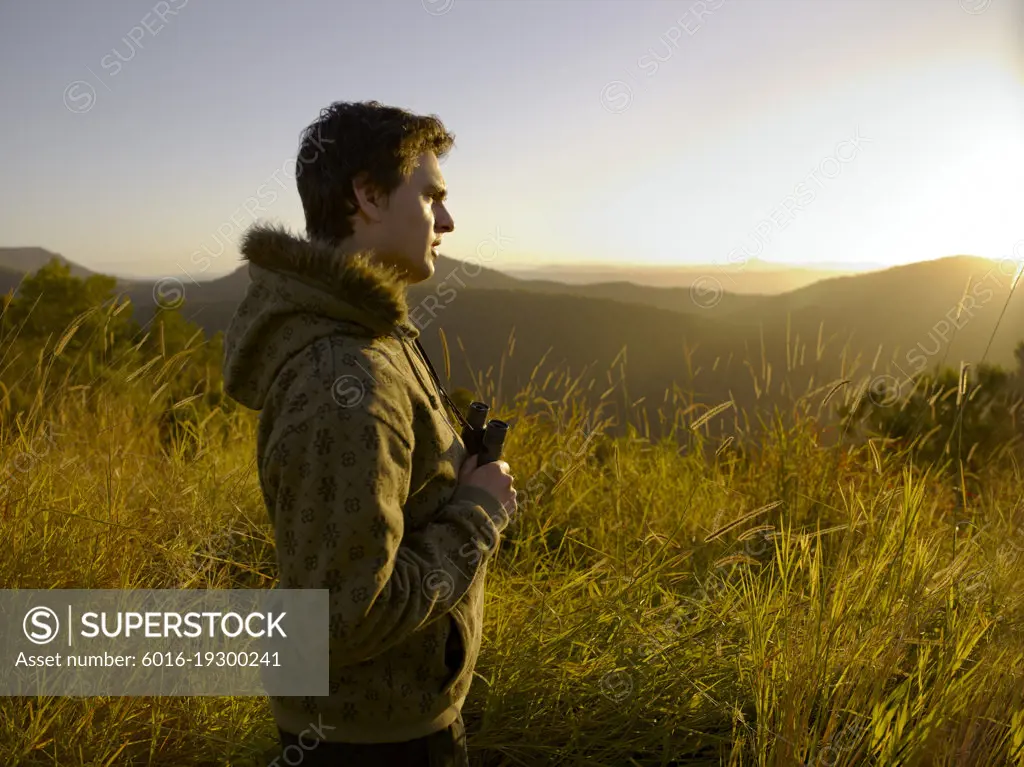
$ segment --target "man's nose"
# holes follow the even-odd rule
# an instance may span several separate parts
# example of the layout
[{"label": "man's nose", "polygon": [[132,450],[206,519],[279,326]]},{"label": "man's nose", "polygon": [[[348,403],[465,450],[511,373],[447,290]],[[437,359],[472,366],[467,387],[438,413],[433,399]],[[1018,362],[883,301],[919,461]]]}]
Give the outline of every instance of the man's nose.
[{"label": "man's nose", "polygon": [[448,233],[453,232],[455,227],[453,219],[450,213],[444,208],[443,214],[439,217],[435,219],[435,230],[439,232]]}]

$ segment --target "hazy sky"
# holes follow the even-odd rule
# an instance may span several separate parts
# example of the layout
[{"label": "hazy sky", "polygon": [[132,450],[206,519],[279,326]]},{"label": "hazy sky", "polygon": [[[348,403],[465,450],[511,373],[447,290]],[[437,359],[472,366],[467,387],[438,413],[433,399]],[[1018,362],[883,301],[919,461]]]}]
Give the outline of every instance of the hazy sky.
[{"label": "hazy sky", "polygon": [[397,0],[369,2],[315,0],[13,1],[0,2],[0,164],[0,246],[40,245],[92,268],[123,275],[216,277],[238,268],[237,241],[254,216],[303,231],[303,217],[293,178],[299,133],[332,100],[375,100],[439,116],[456,136],[456,147],[443,166],[456,228],[441,251],[459,259],[481,254],[499,268],[539,262],[724,263],[755,257],[786,263],[903,263],[965,253],[997,258],[1024,253],[1024,0],[660,0]]}]

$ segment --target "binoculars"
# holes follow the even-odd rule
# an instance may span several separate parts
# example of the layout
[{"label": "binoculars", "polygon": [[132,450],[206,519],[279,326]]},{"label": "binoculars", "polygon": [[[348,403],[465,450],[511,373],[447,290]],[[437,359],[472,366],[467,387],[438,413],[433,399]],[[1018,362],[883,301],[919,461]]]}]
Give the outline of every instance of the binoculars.
[{"label": "binoculars", "polygon": [[463,427],[462,438],[469,455],[478,455],[478,466],[498,460],[501,456],[502,450],[508,427],[506,422],[496,419],[487,420],[489,405],[482,402],[475,401],[470,404],[467,417],[468,425]]}]

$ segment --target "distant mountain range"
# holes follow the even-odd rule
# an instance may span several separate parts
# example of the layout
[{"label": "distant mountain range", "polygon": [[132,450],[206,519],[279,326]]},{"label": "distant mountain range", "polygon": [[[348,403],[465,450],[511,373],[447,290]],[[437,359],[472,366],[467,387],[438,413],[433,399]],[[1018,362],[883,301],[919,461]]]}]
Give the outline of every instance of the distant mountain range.
[{"label": "distant mountain range", "polygon": [[[24,276],[34,272],[55,258],[69,267],[70,273],[73,277],[86,278],[99,273],[80,265],[63,256],[40,247],[0,247],[0,295],[16,290]],[[119,287],[126,288],[138,281],[117,277]]]},{"label": "distant mountain range", "polygon": [[[923,369],[986,360],[1010,368],[1017,364],[1012,351],[1024,337],[1024,285],[1008,301],[1012,276],[988,259],[957,256],[865,273],[829,277],[774,295],[739,292],[724,275],[705,274],[691,287],[656,287],[625,281],[575,285],[548,279],[527,279],[441,256],[432,279],[409,288],[409,300],[422,331],[423,342],[442,375],[445,369],[439,330],[443,329],[451,356],[450,384],[476,390],[476,376],[483,372],[502,377],[502,393],[516,392],[533,376],[542,382],[549,371],[568,369],[574,377],[585,372],[583,383],[593,401],[612,387],[617,409],[640,409],[658,435],[659,412],[674,418],[667,393],[677,384],[712,406],[731,398],[739,408],[783,403],[811,389],[852,375],[855,384],[886,373],[895,383]],[[180,277],[186,301],[182,313],[212,333],[225,330],[250,281],[245,265],[226,276],[197,284]],[[11,289],[3,284],[41,266],[52,254],[38,248],[0,249],[0,292]],[[145,324],[154,314],[156,281],[119,280],[119,289],[132,299],[137,319]],[[733,277],[763,278],[764,268]],[[86,276],[92,272],[72,264],[72,271]],[[830,408],[847,396],[846,389],[831,402]]]},{"label": "distant mountain range", "polygon": [[0,270],[22,274],[34,272],[54,258],[69,266],[72,276],[84,278],[96,273],[77,264],[62,256],[39,247],[2,247],[0,251]]},{"label": "distant mountain range", "polygon": [[[552,289],[561,290],[568,286],[596,286],[592,294],[604,295],[629,283],[639,287],[687,288],[695,283],[720,282],[728,292],[743,294],[777,294],[801,288],[824,279],[884,268],[878,265],[860,265],[860,269],[790,267],[753,260],[747,263],[735,265],[673,266],[559,265],[496,269],[485,268],[486,275],[478,287],[510,287],[520,282],[534,283],[530,288],[541,290]],[[78,265],[62,256],[38,247],[0,248],[0,273],[4,268],[20,273],[33,272],[54,256],[69,265],[74,276],[86,277],[97,272]],[[234,283],[248,278],[237,270],[230,275],[203,281],[205,294],[210,295],[224,288],[230,292]],[[124,285],[155,282],[154,278],[114,275]],[[443,268],[446,261],[458,266],[459,260],[441,258],[439,270]],[[182,275],[182,281],[191,282],[190,278]]]},{"label": "distant mountain range", "polygon": [[794,290],[827,278],[885,268],[879,265],[865,265],[861,268],[821,268],[791,267],[752,260],[742,264],[691,266],[567,265],[509,268],[501,270],[506,274],[524,280],[554,281],[571,285],[582,285],[600,283],[632,283],[639,286],[660,287],[686,287],[711,280],[719,281],[729,292],[749,294],[775,294]]}]

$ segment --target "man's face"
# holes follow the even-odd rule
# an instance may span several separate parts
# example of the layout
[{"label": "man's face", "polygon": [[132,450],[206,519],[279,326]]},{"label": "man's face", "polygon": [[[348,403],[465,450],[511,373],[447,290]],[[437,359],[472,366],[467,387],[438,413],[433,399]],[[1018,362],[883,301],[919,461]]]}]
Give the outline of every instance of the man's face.
[{"label": "man's face", "polygon": [[360,237],[362,246],[375,249],[379,261],[400,267],[405,273],[408,283],[418,283],[433,276],[437,254],[435,247],[443,234],[454,230],[454,222],[444,203],[447,193],[436,156],[432,151],[419,155],[418,163],[410,177],[394,190],[387,201],[379,205],[365,196],[360,187],[356,187],[357,198],[361,205],[365,225]]}]

